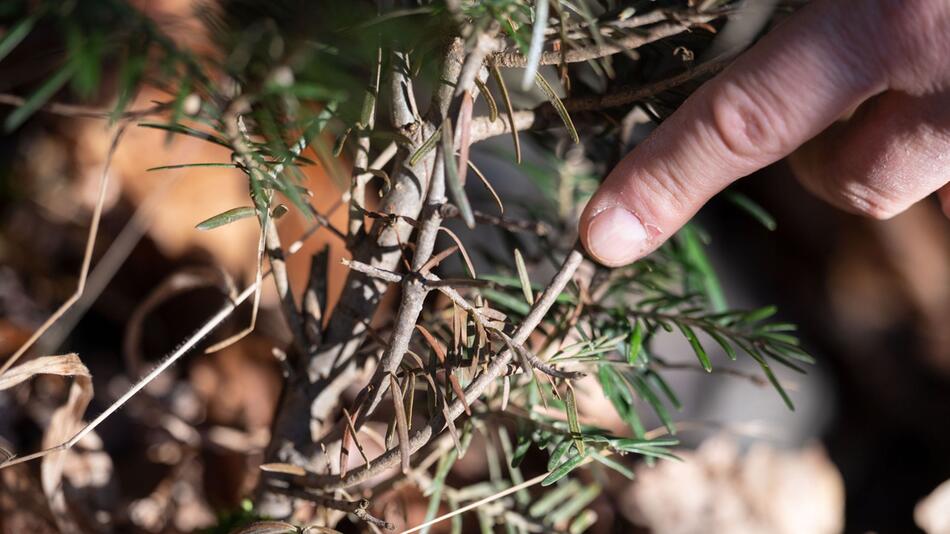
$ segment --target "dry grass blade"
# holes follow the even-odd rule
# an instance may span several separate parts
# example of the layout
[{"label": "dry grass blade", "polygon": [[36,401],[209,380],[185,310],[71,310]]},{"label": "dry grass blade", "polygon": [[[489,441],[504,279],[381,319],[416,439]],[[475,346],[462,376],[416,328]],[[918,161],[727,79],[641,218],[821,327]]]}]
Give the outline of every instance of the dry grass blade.
[{"label": "dry grass blade", "polygon": [[125,122],[119,125],[112,139],[100,178],[96,204],[93,214],[87,239],[76,291],[60,306],[0,368],[0,375],[2,375],[20,359],[51,326],[77,302],[83,294],[90,268],[94,246],[96,239],[103,209],[110,171],[110,167],[115,153],[128,124]]},{"label": "dry grass blade", "polygon": [[514,111],[507,88],[500,71],[497,65],[492,62],[490,70],[491,74],[499,88],[508,118],[509,123],[515,150],[516,162],[520,164],[522,159],[520,139],[514,116]]},{"label": "dry grass blade", "polygon": [[439,341],[423,326],[417,324],[415,327],[423,336],[427,343],[433,350],[441,363],[446,366],[445,372],[448,380],[457,398],[459,398],[463,404],[464,410],[467,415],[471,415],[471,410],[465,398],[463,389],[458,379],[447,365],[446,352]]},{"label": "dry grass blade", "polygon": [[455,243],[465,262],[466,267],[469,271],[470,275],[474,278],[477,276],[473,263],[466,249],[457,235],[451,230],[444,226],[439,228],[439,231],[442,231],[448,235]]},{"label": "dry grass blade", "polygon": [[[345,435],[349,434],[365,464],[369,465],[370,461],[358,438],[358,434],[355,428],[353,418],[349,412],[344,408],[342,409],[346,424]],[[348,442],[344,436],[344,444],[341,450],[341,457],[344,453],[342,452],[347,450],[346,454],[348,457]],[[345,476],[346,464],[341,458],[341,477]]]},{"label": "dry grass blade", "polygon": [[263,263],[263,257],[265,246],[265,232],[261,229],[258,246],[255,279],[255,288],[252,307],[252,313],[249,325],[239,332],[225,339],[206,348],[204,352],[208,354],[214,353],[222,350],[236,343],[254,331],[256,327],[256,323],[260,305],[262,281]]},{"label": "dry grass blade", "polygon": [[410,470],[410,449],[407,419],[403,399],[403,393],[394,374],[390,374],[390,390],[392,398],[396,421],[396,425],[401,461],[401,469],[404,474],[408,474]]},{"label": "dry grass blade", "polygon": [[272,473],[285,474],[297,476],[302,476],[306,475],[306,470],[303,468],[295,465],[282,463],[266,463],[259,466],[260,470],[265,472]]},{"label": "dry grass blade", "polygon": [[489,110],[489,118],[492,123],[498,118],[498,110],[497,103],[486,84],[477,78],[474,81],[478,89],[480,94],[484,96]]},{"label": "dry grass blade", "polygon": [[423,326],[418,324],[414,326],[422,335],[426,342],[435,353],[440,362],[445,362],[446,358],[446,351],[439,341],[435,339],[433,335]]},{"label": "dry grass blade", "polygon": [[550,102],[565,125],[570,135],[572,140],[575,144],[580,142],[579,136],[568,111],[565,106],[552,87],[542,75],[538,73],[535,78],[538,86],[543,91]]},{"label": "dry grass blade", "polygon": [[439,265],[443,261],[461,248],[457,245],[454,245],[434,255],[424,264],[420,270],[420,273],[424,275],[428,274],[431,270]]},{"label": "dry grass blade", "polygon": [[467,161],[468,165],[479,178],[483,184],[492,196],[499,208],[500,213],[504,215],[504,204],[494,188],[485,176],[475,164],[470,160]]}]

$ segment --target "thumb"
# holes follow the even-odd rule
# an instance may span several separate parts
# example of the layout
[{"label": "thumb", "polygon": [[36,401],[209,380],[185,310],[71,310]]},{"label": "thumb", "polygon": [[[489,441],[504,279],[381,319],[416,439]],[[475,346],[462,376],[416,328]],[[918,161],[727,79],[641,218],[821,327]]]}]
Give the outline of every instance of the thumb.
[{"label": "thumb", "polygon": [[879,24],[872,8],[856,8],[876,3],[821,1],[809,4],[739,58],[716,78],[706,83],[613,170],[585,208],[580,223],[580,238],[590,254],[608,267],[627,264],[653,251],[692,217],[705,202],[735,180],[780,159],[831,124],[840,115],[886,87],[882,62],[867,57],[881,46],[868,46],[868,35],[876,35],[872,25]]}]

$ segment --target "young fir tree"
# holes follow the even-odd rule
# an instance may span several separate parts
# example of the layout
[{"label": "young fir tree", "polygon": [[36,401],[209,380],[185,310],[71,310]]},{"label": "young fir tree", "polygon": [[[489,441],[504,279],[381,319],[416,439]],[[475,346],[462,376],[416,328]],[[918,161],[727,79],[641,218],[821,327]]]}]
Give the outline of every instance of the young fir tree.
[{"label": "young fir tree", "polygon": [[[314,502],[324,511],[313,518],[334,525],[345,515],[378,529],[389,526],[373,514],[373,496],[399,483],[415,484],[430,500],[427,518],[434,519],[444,502],[452,511],[492,497],[471,511],[486,533],[502,522],[515,531],[583,532],[597,517],[588,507],[600,487],[578,473],[607,469],[631,478],[634,460],[674,459],[676,394],[663,377],[677,355],[655,353],[652,340],[668,333],[684,337],[699,369],[718,372],[707,348],[718,347],[729,359],[752,358],[790,409],[792,402],[771,370],[774,363],[798,371],[811,361],[794,336],[794,325],[771,321],[775,309],[732,310],[704,253],[706,235],[692,222],[654,254],[628,267],[609,270],[587,261],[576,242],[576,218],[598,182],[631,146],[630,117],[637,112],[659,122],[697,85],[726,65],[738,50],[708,52],[713,36],[738,8],[729,0],[513,0],[422,2],[332,2],[227,0],[198,6],[214,45],[209,51],[183,48],[140,11],[121,0],[92,2],[26,1],[4,6],[0,58],[22,51],[38,28],[61,35],[67,52],[52,72],[20,97],[8,97],[4,129],[13,132],[38,112],[99,117],[114,124],[116,145],[127,128],[155,128],[227,147],[231,160],[195,163],[168,161],[168,168],[234,167],[249,190],[247,203],[199,223],[195,231],[210,230],[243,218],[256,218],[261,226],[257,278],[114,405],[52,450],[68,449],[105,420],[146,383],[194,347],[244,301],[256,311],[261,284],[275,284],[292,341],[280,349],[285,381],[252,510],[240,518],[289,518],[295,502]],[[333,234],[349,249],[348,276],[336,307],[326,309],[327,254],[316,254],[307,288],[291,288],[283,259],[297,250],[279,241],[276,220],[288,210],[300,211],[315,231]],[[470,158],[474,146],[494,137],[492,156],[533,179],[544,197],[518,206],[499,196]],[[350,221],[339,229],[314,208],[300,166],[321,165],[337,184]],[[449,487],[445,480],[479,433],[493,461],[490,480],[467,487]],[[598,388],[630,428],[620,436],[584,422],[577,398]],[[475,270],[466,243],[445,225],[494,237]],[[385,453],[371,459],[364,454],[365,424],[386,421]],[[45,327],[4,364],[2,373],[27,377],[40,372],[22,358]],[[143,84],[163,89],[169,97],[147,109],[128,109]],[[383,327],[370,327],[385,292],[397,286],[399,299]],[[115,106],[104,113],[82,106],[82,99],[105,92],[115,93]],[[773,223],[751,200],[733,192],[727,197],[768,226]],[[545,471],[531,478],[518,468],[524,457],[546,457]],[[271,521],[249,526],[247,532],[292,531],[295,525]],[[6,466],[46,455],[46,451],[11,458]],[[643,417],[656,415],[664,427],[650,431]],[[344,389],[362,388],[355,400],[342,399]],[[218,342],[212,350],[237,341],[240,335]],[[94,241],[101,203],[89,239]]]}]

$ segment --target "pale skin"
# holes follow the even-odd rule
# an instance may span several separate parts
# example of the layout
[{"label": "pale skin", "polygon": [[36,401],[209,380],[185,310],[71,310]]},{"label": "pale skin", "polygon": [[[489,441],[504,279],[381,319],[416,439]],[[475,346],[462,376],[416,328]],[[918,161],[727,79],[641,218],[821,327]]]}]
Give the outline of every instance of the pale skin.
[{"label": "pale skin", "polygon": [[788,156],[799,181],[809,190],[838,208],[880,219],[891,218],[935,192],[946,214],[950,217],[950,0],[816,0],[782,23],[714,79],[706,83],[613,170],[586,207],[580,222],[580,237],[591,256],[607,266],[626,265],[652,252],[689,220],[713,196],[736,180]]}]

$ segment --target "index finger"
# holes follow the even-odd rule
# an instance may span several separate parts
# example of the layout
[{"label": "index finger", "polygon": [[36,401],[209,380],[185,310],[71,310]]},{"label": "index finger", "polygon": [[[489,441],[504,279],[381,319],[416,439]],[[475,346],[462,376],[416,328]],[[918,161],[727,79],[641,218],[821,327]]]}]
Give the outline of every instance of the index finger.
[{"label": "index finger", "polygon": [[585,208],[580,224],[580,238],[593,258],[611,267],[626,264],[652,251],[690,219],[701,206],[730,183],[784,157],[831,124],[836,118],[887,86],[882,61],[876,61],[868,34],[875,25],[873,2],[818,1],[803,8],[738,59],[717,77],[706,83],[615,168]]}]

